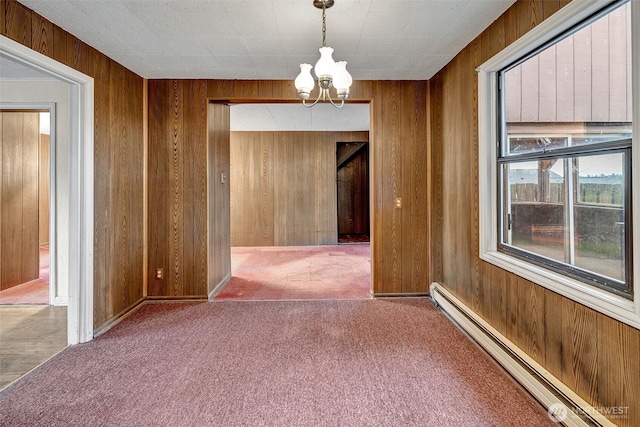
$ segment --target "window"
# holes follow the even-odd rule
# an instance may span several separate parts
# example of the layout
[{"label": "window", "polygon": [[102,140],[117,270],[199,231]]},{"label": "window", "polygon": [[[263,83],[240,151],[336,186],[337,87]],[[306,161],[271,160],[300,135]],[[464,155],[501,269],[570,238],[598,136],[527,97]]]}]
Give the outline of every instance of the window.
[{"label": "window", "polygon": [[633,140],[638,133],[638,59],[632,46],[639,37],[640,0],[586,0],[571,3],[479,68],[480,216],[481,258],[588,306],[638,327],[640,323],[640,305],[635,295],[640,292],[634,274],[633,236],[639,234],[634,224],[638,201],[632,190],[640,165]]}]

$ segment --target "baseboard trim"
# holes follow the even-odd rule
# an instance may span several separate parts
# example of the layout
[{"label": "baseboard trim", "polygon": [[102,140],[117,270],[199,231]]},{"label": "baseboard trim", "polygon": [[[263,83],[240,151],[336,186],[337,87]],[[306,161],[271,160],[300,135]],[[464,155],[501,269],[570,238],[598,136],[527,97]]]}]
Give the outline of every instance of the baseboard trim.
[{"label": "baseboard trim", "polygon": [[138,307],[145,301],[145,297],[143,297],[127,309],[115,317],[111,319],[93,331],[93,339],[103,334],[110,329],[115,326],[123,320],[128,316]]},{"label": "baseboard trim", "polygon": [[206,296],[192,295],[188,295],[184,296],[148,296],[144,298],[144,302],[155,302],[159,301],[176,302],[186,301],[187,302],[201,301],[206,301],[207,297]]},{"label": "baseboard trim", "polygon": [[232,276],[232,272],[229,272],[211,291],[209,294],[208,299],[210,301],[212,301],[216,294],[219,293],[223,286],[230,280]]},{"label": "baseboard trim", "polygon": [[56,296],[53,300],[52,304],[50,305],[59,306],[68,306],[69,298],[68,296]]},{"label": "baseboard trim", "polygon": [[545,407],[559,415],[562,423],[567,426],[616,426],[613,423],[514,344],[480,317],[456,297],[435,281],[430,288],[431,299],[457,324],[483,348]]}]

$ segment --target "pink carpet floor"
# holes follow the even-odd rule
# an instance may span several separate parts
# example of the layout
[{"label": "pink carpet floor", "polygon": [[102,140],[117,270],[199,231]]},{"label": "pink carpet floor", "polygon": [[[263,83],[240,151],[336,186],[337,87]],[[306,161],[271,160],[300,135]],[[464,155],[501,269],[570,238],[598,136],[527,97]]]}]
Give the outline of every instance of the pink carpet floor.
[{"label": "pink carpet floor", "polygon": [[232,247],[232,278],[213,299],[221,300],[342,299],[371,298],[370,263],[370,246],[366,244],[354,245],[288,247]]},{"label": "pink carpet floor", "polygon": [[42,246],[40,249],[40,265],[39,276],[37,279],[0,291],[0,305],[11,304],[49,304],[49,283],[50,261],[49,246]]},{"label": "pink carpet floor", "polygon": [[0,392],[0,426],[446,426],[554,426],[546,411],[447,319],[428,299],[386,299],[281,301],[219,301],[200,303],[144,303],[120,323],[91,342],[67,348],[35,370]]}]

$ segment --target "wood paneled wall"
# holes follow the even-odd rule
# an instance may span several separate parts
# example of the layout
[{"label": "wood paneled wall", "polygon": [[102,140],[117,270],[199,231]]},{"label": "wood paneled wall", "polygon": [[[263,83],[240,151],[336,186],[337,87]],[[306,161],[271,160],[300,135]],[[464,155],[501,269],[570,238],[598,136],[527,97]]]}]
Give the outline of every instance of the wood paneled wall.
[{"label": "wood paneled wall", "polygon": [[208,262],[208,294],[212,293],[217,287],[225,283],[231,276],[231,264],[230,207],[230,106],[220,103],[210,103],[208,107],[208,164],[209,180],[208,197],[209,201],[208,228],[209,243]]},{"label": "wood paneled wall", "polygon": [[368,141],[368,132],[292,132],[231,132],[231,242],[233,246],[279,246],[328,245],[337,243],[336,141]]},{"label": "wood paneled wall", "polygon": [[39,163],[39,204],[38,208],[39,224],[39,246],[49,245],[50,229],[50,155],[50,135],[40,134]]},{"label": "wood paneled wall", "polygon": [[[427,293],[428,289],[429,263],[429,221],[427,185],[428,138],[427,127],[427,83],[415,81],[355,81],[352,87],[350,98],[351,102],[371,102],[371,192],[373,211],[372,220],[372,271],[373,291],[378,294]],[[195,144],[205,144],[207,124],[205,118],[198,114],[183,114],[182,111],[199,111],[208,100],[215,102],[252,102],[279,101],[298,103],[293,81],[187,80],[159,81],[149,81],[149,111],[150,157],[149,210],[153,212],[157,197],[168,198],[170,189],[172,203],[200,205],[193,191],[179,183],[182,165],[186,160],[180,157],[181,150],[173,142],[192,138]],[[150,237],[149,242],[150,268],[154,268],[154,256],[165,262],[175,262],[174,268],[183,270],[197,269],[205,254],[197,252],[192,256],[171,258],[167,256],[166,240],[172,235],[170,216],[156,215],[152,212],[149,219]],[[176,284],[150,284],[150,295],[165,296],[206,295],[206,280],[193,277],[193,281]],[[206,166],[193,161],[185,168],[194,172],[196,183],[207,175]],[[190,231],[194,237],[206,233],[206,222],[201,219],[195,220]],[[185,234],[179,248],[191,243],[196,239]],[[403,198],[402,209],[395,208],[395,197]],[[166,174],[161,183],[156,181],[153,174]],[[161,207],[166,210],[168,202],[162,201]],[[167,168],[170,172],[162,172],[160,168]],[[178,167],[178,172],[173,172],[172,167]],[[206,94],[201,88],[206,85]]]},{"label": "wood paneled wall", "polygon": [[144,178],[143,99],[144,80],[80,40],[14,0],[0,0],[0,33],[30,48],[94,78],[95,105],[95,121],[94,154],[95,158],[94,199],[94,326],[97,330],[132,307],[142,298],[143,282],[143,182]]},{"label": "wood paneled wall", "polygon": [[430,81],[432,156],[434,167],[432,171],[432,250],[433,280],[440,282],[472,308],[494,327],[567,385],[595,407],[628,407],[627,418],[612,420],[624,426],[640,426],[640,366],[636,360],[640,350],[640,331],[610,318],[480,260],[478,253],[478,164],[477,85],[476,67],[562,7],[567,1],[539,0],[517,2],[460,53]]},{"label": "wood paneled wall", "polygon": [[[149,274],[148,295],[161,297],[202,297],[207,295],[207,114],[206,82],[200,81],[149,80]],[[156,279],[156,268],[163,268],[163,279]]]},{"label": "wood paneled wall", "polygon": [[39,275],[38,197],[39,131],[39,112],[0,112],[0,286],[0,291],[36,279]]}]

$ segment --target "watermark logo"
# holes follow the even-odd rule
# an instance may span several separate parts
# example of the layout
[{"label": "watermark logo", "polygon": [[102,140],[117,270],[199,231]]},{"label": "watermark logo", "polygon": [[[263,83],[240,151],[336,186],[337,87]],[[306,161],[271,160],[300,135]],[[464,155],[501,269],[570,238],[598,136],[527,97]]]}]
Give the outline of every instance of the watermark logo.
[{"label": "watermark logo", "polygon": [[548,415],[551,420],[558,423],[564,422],[569,417],[578,417],[584,419],[594,418],[599,415],[603,415],[610,419],[624,419],[628,418],[628,406],[593,407],[586,408],[574,407],[570,409],[562,403],[557,402],[550,405],[548,409]]},{"label": "watermark logo", "polygon": [[548,415],[551,420],[558,423],[563,422],[566,418],[568,414],[568,408],[564,404],[560,403],[555,403],[550,405],[548,411]]}]

